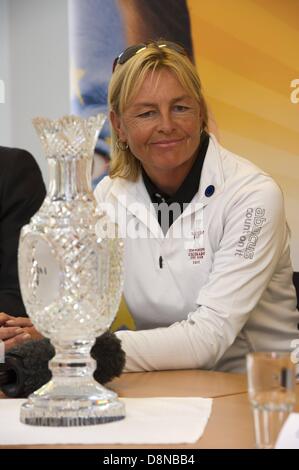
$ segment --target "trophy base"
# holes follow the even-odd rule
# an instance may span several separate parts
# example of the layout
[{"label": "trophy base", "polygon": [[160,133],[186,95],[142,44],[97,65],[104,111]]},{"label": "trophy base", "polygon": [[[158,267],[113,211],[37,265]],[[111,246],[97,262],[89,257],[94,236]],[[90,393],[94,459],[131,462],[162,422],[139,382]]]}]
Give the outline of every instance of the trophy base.
[{"label": "trophy base", "polygon": [[125,406],[122,402],[118,400],[117,394],[94,382],[86,384],[82,387],[82,382],[78,389],[72,380],[72,387],[60,386],[50,381],[50,382],[29,396],[28,401],[21,406],[20,421],[26,425],[63,427],[86,426],[100,424],[121,420],[125,417]]}]

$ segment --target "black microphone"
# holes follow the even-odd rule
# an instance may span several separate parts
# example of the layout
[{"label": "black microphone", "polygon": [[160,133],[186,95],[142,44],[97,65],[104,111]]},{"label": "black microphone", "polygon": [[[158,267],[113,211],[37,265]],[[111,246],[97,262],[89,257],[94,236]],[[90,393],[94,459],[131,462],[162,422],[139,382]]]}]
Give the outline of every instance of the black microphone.
[{"label": "black microphone", "polygon": [[[21,398],[26,397],[31,393],[38,389],[50,380],[52,375],[48,367],[49,360],[53,358],[55,354],[55,350],[48,339],[29,341],[11,349],[5,354],[5,363],[0,365],[0,388],[8,398]],[[97,366],[93,376],[99,383],[103,384],[120,375],[124,367],[125,361],[125,354],[121,347],[121,343],[114,333],[107,331],[97,338],[91,350],[91,355],[97,362]]]}]

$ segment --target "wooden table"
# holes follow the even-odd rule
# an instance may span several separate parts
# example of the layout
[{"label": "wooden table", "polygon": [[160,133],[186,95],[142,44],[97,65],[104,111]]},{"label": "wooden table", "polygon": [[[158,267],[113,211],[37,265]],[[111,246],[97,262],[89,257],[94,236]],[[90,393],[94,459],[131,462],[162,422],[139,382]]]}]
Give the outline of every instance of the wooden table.
[{"label": "wooden table", "polygon": [[143,397],[166,396],[174,396],[178,397],[187,396],[193,396],[208,397],[212,398],[225,396],[247,392],[247,386],[246,376],[242,374],[231,374],[220,372],[197,370],[182,370],[178,371],[170,371],[144,372],[124,374],[119,378],[107,385],[121,396],[126,397]]},{"label": "wooden table", "polygon": [[[203,435],[194,445],[167,445],[167,436],[165,436],[165,445],[149,445],[145,446],[131,445],[122,446],[118,445],[54,445],[18,446],[18,448],[102,448],[116,449],[123,448],[129,449],[138,448],[187,448],[199,448],[254,448],[254,433],[252,416],[247,394],[247,384],[245,375],[208,371],[190,370],[182,371],[168,371],[124,374],[119,378],[110,383],[109,387],[114,390],[122,397],[191,396],[210,397],[214,399],[211,416]],[[299,383],[296,390],[297,394],[297,402],[296,411],[299,411]]]}]

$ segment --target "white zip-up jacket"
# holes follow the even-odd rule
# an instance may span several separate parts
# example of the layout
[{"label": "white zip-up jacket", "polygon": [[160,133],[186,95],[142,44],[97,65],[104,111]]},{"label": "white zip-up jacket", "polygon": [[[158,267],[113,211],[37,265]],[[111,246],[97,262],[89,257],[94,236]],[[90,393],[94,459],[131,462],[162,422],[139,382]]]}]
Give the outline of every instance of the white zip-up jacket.
[{"label": "white zip-up jacket", "polygon": [[299,320],[289,252],[288,229],[285,218],[283,197],[280,189],[271,177],[248,161],[226,150],[211,136],[202,171],[199,190],[191,202],[164,235],[158,222],[155,211],[141,177],[135,183],[119,178],[111,179],[107,177],[101,181],[94,192],[99,205],[104,207],[119,224],[120,233],[125,239],[125,271],[124,294],[127,305],[134,319],[138,331],[121,331],[117,333],[127,356],[126,371],[199,368],[241,372],[245,370],[245,355],[251,351],[292,351],[292,341],[299,338],[297,324]]}]

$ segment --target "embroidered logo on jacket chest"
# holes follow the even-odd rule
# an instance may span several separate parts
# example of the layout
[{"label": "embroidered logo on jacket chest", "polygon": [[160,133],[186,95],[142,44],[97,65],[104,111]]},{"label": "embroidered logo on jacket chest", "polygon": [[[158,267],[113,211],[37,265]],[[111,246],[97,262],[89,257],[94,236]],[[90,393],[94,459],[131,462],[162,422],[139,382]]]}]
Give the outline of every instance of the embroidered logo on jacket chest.
[{"label": "embroidered logo on jacket chest", "polygon": [[204,246],[204,230],[202,229],[194,229],[191,233],[193,239],[185,243],[185,245],[188,257],[192,264],[200,264],[205,256],[206,252],[206,250]]}]

